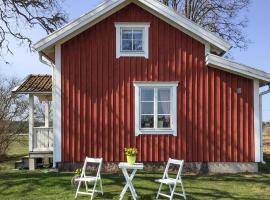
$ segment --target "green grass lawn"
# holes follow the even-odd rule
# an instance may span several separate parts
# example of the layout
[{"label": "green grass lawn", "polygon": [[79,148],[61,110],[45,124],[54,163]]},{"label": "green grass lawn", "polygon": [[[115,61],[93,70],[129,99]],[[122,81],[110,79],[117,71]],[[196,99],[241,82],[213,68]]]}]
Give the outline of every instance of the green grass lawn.
[{"label": "green grass lawn", "polygon": [[[27,154],[27,137],[13,144],[8,153],[8,159],[0,162],[0,200],[24,200],[44,200],[48,199],[52,200],[57,199],[74,199],[75,191],[74,187],[71,184],[72,173],[53,173],[46,170],[38,170],[34,172],[24,171],[18,171],[10,170],[14,167],[14,163],[19,157]],[[217,175],[202,175],[198,176],[192,175],[184,175],[183,179],[188,199],[241,199],[246,200],[259,199],[270,199],[270,194],[269,190],[270,186],[270,156],[265,158],[268,164],[260,167],[260,173],[256,174]],[[159,186],[154,180],[162,177],[162,172],[151,172],[139,171],[133,182],[140,199],[145,199],[149,200],[154,199]],[[102,173],[102,178],[105,192],[104,196],[97,195],[95,199],[118,199],[121,191],[125,183],[123,175],[119,171],[119,173],[106,174]],[[81,196],[77,199],[88,199],[90,198]],[[131,195],[127,195],[124,199],[131,199]]]},{"label": "green grass lawn", "polygon": [[[231,175],[200,176],[186,175],[183,177],[188,199],[244,199],[248,200],[255,199],[270,199],[269,189],[270,185],[270,174],[264,174],[253,175],[249,174]],[[46,199],[74,199],[75,189],[71,186],[70,181],[73,174],[67,173],[47,173],[39,171],[35,172],[21,171],[16,172],[0,172],[0,199],[25,199],[29,200]],[[140,172],[135,177],[134,184],[140,199],[154,199],[159,185],[153,181],[163,175],[159,172],[154,173],[144,172]],[[124,185],[124,178],[119,172],[114,174],[102,174],[105,196],[97,195],[95,199],[118,199],[120,193]],[[130,194],[124,199],[131,199]],[[89,199],[86,197],[79,197],[79,199]]]}]

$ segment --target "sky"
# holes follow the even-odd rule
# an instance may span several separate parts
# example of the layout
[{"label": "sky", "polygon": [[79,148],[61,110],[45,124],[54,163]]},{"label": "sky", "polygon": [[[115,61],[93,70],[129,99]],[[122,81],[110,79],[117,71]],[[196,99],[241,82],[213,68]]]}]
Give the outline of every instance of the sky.
[{"label": "sky", "polygon": [[[245,30],[245,33],[251,42],[249,45],[247,50],[231,49],[231,55],[236,61],[265,71],[270,73],[270,56],[269,52],[270,42],[270,25],[269,21],[270,17],[270,0],[253,0],[246,15],[249,21],[248,26]],[[9,41],[14,51],[14,55],[7,55],[5,60],[9,61],[9,64],[0,63],[0,74],[10,77],[14,76],[23,79],[29,74],[51,74],[51,68],[39,62],[39,58],[37,54],[29,51],[26,46],[20,45],[15,42]],[[68,15],[69,21],[73,20],[87,12],[102,2],[102,0],[64,0],[63,8]],[[263,121],[270,121],[270,94],[263,96]],[[47,35],[43,30],[37,28],[33,30],[28,30],[31,38],[35,42]]]}]

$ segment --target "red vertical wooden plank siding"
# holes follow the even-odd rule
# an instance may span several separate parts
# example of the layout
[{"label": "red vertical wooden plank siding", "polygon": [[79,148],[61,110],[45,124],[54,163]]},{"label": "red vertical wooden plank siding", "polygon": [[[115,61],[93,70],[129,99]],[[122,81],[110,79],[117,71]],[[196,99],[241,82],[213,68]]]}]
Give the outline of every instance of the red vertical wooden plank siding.
[{"label": "red vertical wooden plank siding", "polygon": [[198,100],[197,104],[198,108],[198,134],[198,145],[197,149],[198,155],[197,160],[203,160],[204,149],[203,146],[203,136],[204,138],[203,123],[204,119],[203,112],[203,106],[204,108],[203,101],[203,71],[204,61],[203,63],[204,56],[199,52],[203,52],[203,46],[200,46],[198,52]]},{"label": "red vertical wooden plank siding", "polygon": [[197,129],[198,125],[197,114],[197,101],[198,103],[197,94],[197,80],[198,62],[198,55],[197,51],[198,47],[197,46],[197,42],[193,40],[192,45],[193,43],[193,48],[192,46],[193,52],[193,65],[191,65],[192,69],[192,73],[193,81],[192,79],[193,85],[192,90],[193,96],[192,101],[193,107],[192,112],[193,114],[192,119],[192,123],[193,131],[192,129],[193,134],[191,139],[193,142],[192,141],[193,146],[192,151],[192,161],[196,161],[197,159],[197,146],[198,142]]},{"label": "red vertical wooden plank siding", "polygon": [[208,162],[210,157],[209,156],[209,129],[209,102],[209,73],[208,69],[204,64],[204,94],[205,92],[203,104],[204,106],[204,143],[203,147],[204,151],[204,159],[202,159],[206,162]]},{"label": "red vertical wooden plank siding", "polygon": [[239,101],[238,99],[239,106],[237,107],[239,107],[238,111],[239,115],[239,119],[238,134],[239,132],[238,139],[239,137],[238,142],[238,160],[239,162],[243,162],[243,142],[244,138],[243,131],[243,99],[243,92],[246,88],[243,87],[242,79],[239,79],[238,88],[242,90],[240,91],[238,91]]},{"label": "red vertical wooden plank siding", "polygon": [[[178,87],[177,92],[179,94],[181,93],[182,89],[181,69],[181,68],[177,66],[183,65],[182,64],[182,48],[177,44],[181,44],[181,34],[177,34],[179,33],[175,30],[176,39],[175,43],[176,57],[176,71],[177,75],[175,80],[179,80],[180,84]],[[180,137],[177,137],[176,147],[176,157],[181,158],[182,158],[182,148],[181,141],[182,143],[181,137],[183,133],[182,133],[181,129],[183,128],[180,126],[176,127],[178,128],[177,132],[181,135]],[[182,100],[181,95],[178,95],[177,98],[177,103],[178,101],[177,108],[177,119],[180,121],[182,121],[182,114],[181,116],[182,109],[181,111]]]},{"label": "red vertical wooden plank siding", "polygon": [[187,78],[186,74],[187,58],[187,42],[186,38],[183,33],[181,33],[183,49],[182,52],[182,65],[181,69],[182,75],[181,80],[182,78],[182,85],[180,82],[181,92],[180,92],[182,99],[182,104],[181,106],[182,110],[181,115],[182,113],[182,122],[180,126],[182,127],[181,133],[182,135],[182,146],[181,144],[182,150],[182,158],[186,160],[187,158],[187,117],[187,102],[186,98],[187,92]]},{"label": "red vertical wooden plank siding", "polygon": [[232,158],[233,160],[237,160],[237,146],[238,148],[237,141],[237,121],[238,123],[237,116],[237,80],[234,74],[232,77]]},{"label": "red vertical wooden plank siding", "polygon": [[192,39],[190,38],[188,38],[187,43],[188,41],[187,67],[187,159],[185,160],[190,161],[192,161],[192,145],[193,143],[192,138],[193,140],[192,133],[192,103],[193,105],[192,98],[192,84],[193,86],[192,79],[192,67],[193,69],[192,62]]},{"label": "red vertical wooden plank siding", "polygon": [[228,85],[227,90],[227,149],[227,160],[233,160],[232,157],[233,148],[232,147],[232,119],[231,115],[232,111],[232,81],[231,76],[229,73],[227,76],[227,81]]},{"label": "red vertical wooden plank siding", "polygon": [[255,160],[255,156],[254,139],[254,132],[253,134],[254,126],[254,103],[253,86],[252,81],[250,81],[249,84],[250,91],[249,91],[251,95],[249,95],[249,101],[251,105],[249,106],[250,114],[249,122],[250,126],[250,131],[249,135],[250,139],[250,143],[248,144],[250,144],[249,148],[250,150],[249,154],[250,158],[249,160],[250,162]]},{"label": "red vertical wooden plank siding", "polygon": [[[78,162],[83,160],[85,156],[103,157],[105,161],[122,161],[126,159],[122,150],[126,147],[137,147],[139,151],[138,161],[159,162],[165,161],[170,157],[192,161],[235,162],[239,161],[249,162],[254,161],[253,88],[253,81],[230,73],[209,67],[205,65],[205,49],[204,45],[139,7],[131,4],[61,45],[62,47],[62,162]],[[134,81],[178,81],[177,98],[177,136],[167,135],[145,135],[135,136],[135,110]],[[149,43],[149,59],[137,57],[124,57],[116,59],[115,31],[114,22],[150,22]],[[237,92],[237,88],[241,88],[241,92]]]},{"label": "red vertical wooden plank siding", "polygon": [[[75,99],[76,104],[75,105],[76,109],[75,116],[76,120],[75,125],[75,133],[77,136],[75,146],[78,148],[75,148],[76,154],[76,158],[80,159],[81,151],[81,143],[80,145],[81,137],[80,129],[81,123],[81,117],[77,117],[80,116],[81,116],[80,109],[80,98],[81,90],[80,92],[81,83],[80,85],[81,77],[81,73],[80,75],[81,69],[81,65],[82,65],[80,57],[82,53],[81,51],[80,53],[80,46],[76,44],[76,47],[75,52],[79,55],[75,56],[79,59],[77,59],[78,69],[77,69],[75,74],[76,78],[76,84],[75,88],[76,94],[76,101]],[[78,40],[82,39],[81,38],[81,36],[76,39]]]},{"label": "red vertical wooden plank siding", "polygon": [[215,157],[215,161],[219,161],[218,162],[221,160],[220,157],[220,149],[221,151],[220,142],[220,132],[221,128],[220,124],[221,120],[220,103],[220,93],[221,95],[220,86],[220,71],[216,70],[215,77],[216,77],[215,90],[216,103],[215,104],[216,113],[215,117],[216,123],[215,122],[216,127],[215,128],[216,132],[215,143],[215,152],[216,156]]},{"label": "red vertical wooden plank siding", "polygon": [[248,88],[248,82],[246,79],[244,85],[245,85],[245,89],[243,90],[244,102],[244,122],[243,120],[244,126],[244,158],[244,162],[248,162],[249,161],[248,157],[249,153],[249,141],[248,132],[250,131],[249,128],[248,124],[249,114],[249,109],[248,111],[249,103],[248,99],[249,93]]},{"label": "red vertical wooden plank siding", "polygon": [[227,126],[227,109],[226,104],[227,100],[226,89],[227,85],[226,84],[226,74],[222,73],[221,74],[221,110],[221,160],[225,161],[227,157],[226,158],[227,150],[227,144],[226,146],[227,136],[226,138],[227,134],[226,132]]}]

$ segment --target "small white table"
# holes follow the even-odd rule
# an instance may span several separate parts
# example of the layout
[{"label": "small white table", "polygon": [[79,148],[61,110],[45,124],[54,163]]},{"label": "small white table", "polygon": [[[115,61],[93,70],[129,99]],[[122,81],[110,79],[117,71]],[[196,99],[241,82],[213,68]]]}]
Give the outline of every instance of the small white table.
[{"label": "small white table", "polygon": [[[121,169],[126,180],[126,184],[121,193],[119,199],[122,200],[124,196],[127,191],[128,187],[129,188],[131,193],[134,200],[136,200],[137,196],[137,194],[134,187],[132,183],[132,181],[137,171],[138,170],[142,170],[144,166],[143,165],[142,163],[135,163],[134,165],[130,165],[127,163],[122,162],[120,163],[119,164],[119,168]],[[132,170],[132,172],[129,176],[128,171],[128,170]]]}]

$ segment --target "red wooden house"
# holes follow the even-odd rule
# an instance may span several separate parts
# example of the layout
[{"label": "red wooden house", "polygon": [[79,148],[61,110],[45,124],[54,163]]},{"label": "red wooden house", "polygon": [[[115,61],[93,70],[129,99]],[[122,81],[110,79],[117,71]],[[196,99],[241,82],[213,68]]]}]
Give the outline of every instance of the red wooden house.
[{"label": "red wooden house", "polygon": [[117,162],[125,160],[123,149],[127,147],[137,147],[139,151],[138,161],[145,162],[164,162],[170,157],[196,163],[207,162],[213,166],[220,163],[227,168],[233,168],[237,165],[242,170],[256,170],[257,163],[262,161],[261,134],[261,126],[260,87],[268,85],[270,81],[270,75],[262,71],[224,58],[223,55],[231,48],[230,44],[212,33],[204,29],[155,0],[108,0],[93,10],[44,38],[35,44],[35,49],[39,52],[41,60],[50,60],[53,66],[53,89],[52,93],[54,116],[53,122],[54,144],[54,163],[59,166],[83,161],[85,156],[98,157],[103,157],[106,162]]}]

